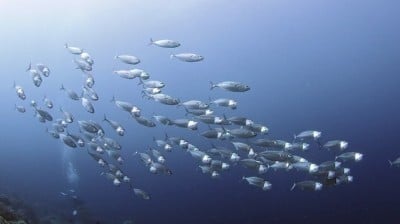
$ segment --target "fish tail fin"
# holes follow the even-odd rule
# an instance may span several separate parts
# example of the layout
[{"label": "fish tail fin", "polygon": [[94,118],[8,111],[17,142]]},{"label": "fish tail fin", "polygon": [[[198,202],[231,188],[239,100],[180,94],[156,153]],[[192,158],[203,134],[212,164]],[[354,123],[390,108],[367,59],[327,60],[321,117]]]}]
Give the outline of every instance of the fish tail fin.
[{"label": "fish tail fin", "polygon": [[150,40],[148,44],[148,46],[152,45],[154,42],[152,38],[150,38]]},{"label": "fish tail fin", "polygon": [[109,101],[112,102],[114,102],[112,103],[116,102],[115,96],[113,95],[111,100]]},{"label": "fish tail fin", "polygon": [[61,105],[59,109],[60,112],[64,112],[63,107]]},{"label": "fish tail fin", "polygon": [[139,77],[139,81],[138,85],[143,85],[144,84],[142,78]]},{"label": "fish tail fin", "polygon": [[104,114],[102,122],[103,121],[108,121],[107,116],[106,118],[106,114]]},{"label": "fish tail fin", "polygon": [[68,44],[66,42],[64,45],[65,48],[68,48]]},{"label": "fish tail fin", "polygon": [[165,131],[165,139],[166,141],[169,137],[167,133]]},{"label": "fish tail fin", "polygon": [[15,88],[16,87],[16,83],[14,79],[13,84],[13,88]]},{"label": "fish tail fin", "polygon": [[209,105],[213,104],[212,99],[209,95],[208,100],[209,102],[208,103]]},{"label": "fish tail fin", "polygon": [[296,185],[296,183],[294,183],[291,188],[290,191],[293,191],[295,189]]},{"label": "fish tail fin", "polygon": [[319,149],[323,149],[323,145],[321,143],[319,139],[317,139],[315,140],[319,147]]},{"label": "fish tail fin", "polygon": [[26,70],[27,71],[31,70],[32,66],[31,62],[29,62],[29,64]]},{"label": "fish tail fin", "polygon": [[209,81],[210,85],[210,90],[212,90],[218,86],[216,85],[211,81]]},{"label": "fish tail fin", "polygon": [[393,164],[390,160],[389,160],[388,161],[391,167]]},{"label": "fish tail fin", "polygon": [[188,109],[185,107],[185,113],[186,111],[185,116],[185,117],[189,115],[190,114]]},{"label": "fish tail fin", "polygon": [[63,84],[61,84],[60,90],[65,90],[65,86],[64,88]]},{"label": "fish tail fin", "polygon": [[338,158],[338,156],[335,156],[335,160],[339,159]]},{"label": "fish tail fin", "polygon": [[14,110],[17,110],[17,106],[18,105],[14,104]]},{"label": "fish tail fin", "polygon": [[118,59],[118,54],[115,54],[114,59]]},{"label": "fish tail fin", "polygon": [[244,176],[243,175],[240,181],[241,182],[247,179],[246,178],[245,176]]}]

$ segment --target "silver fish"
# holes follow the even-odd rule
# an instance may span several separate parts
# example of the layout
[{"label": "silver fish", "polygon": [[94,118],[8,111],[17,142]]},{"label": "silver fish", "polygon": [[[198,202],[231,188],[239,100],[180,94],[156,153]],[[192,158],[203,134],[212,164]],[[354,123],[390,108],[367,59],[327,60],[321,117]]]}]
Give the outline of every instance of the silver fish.
[{"label": "silver fish", "polygon": [[304,181],[300,182],[294,183],[291,189],[291,191],[295,189],[296,188],[301,188],[299,189],[303,190],[320,191],[322,189],[323,185],[322,183],[314,181]]},{"label": "silver fish", "polygon": [[137,57],[136,56],[123,54],[124,55],[119,55],[115,56],[115,59],[118,59],[122,62],[128,64],[135,65],[139,63],[140,63],[140,59]]},{"label": "silver fish", "polygon": [[27,99],[26,98],[25,92],[24,91],[22,87],[18,85],[17,86],[15,82],[14,81],[13,87],[14,87],[18,97],[23,100]]},{"label": "silver fish", "polygon": [[77,101],[80,100],[80,96],[74,91],[70,89],[66,89],[63,85],[61,85],[60,90],[65,91],[70,99]]},{"label": "silver fish", "polygon": [[182,61],[187,62],[198,62],[204,60],[204,57],[200,55],[192,53],[180,53],[178,54],[171,54],[170,56],[171,60],[172,58],[176,58]]},{"label": "silver fish", "polygon": [[363,154],[356,152],[345,152],[347,153],[340,154],[340,155],[335,157],[336,160],[340,160],[344,162],[351,161],[359,162],[360,161],[363,159]]},{"label": "silver fish", "polygon": [[215,84],[212,82],[210,82],[211,86],[210,88],[211,90],[217,87],[228,91],[235,92],[245,92],[250,90],[250,88],[249,86],[238,82],[230,81],[225,81]]},{"label": "silver fish", "polygon": [[83,51],[82,49],[78,47],[74,47],[70,46],[66,43],[64,46],[71,54],[80,55]]},{"label": "silver fish", "polygon": [[95,111],[93,104],[86,98],[85,97],[81,97],[81,101],[82,105],[86,111],[90,113],[94,113]]},{"label": "silver fish", "polygon": [[133,188],[134,194],[140,197],[145,200],[150,200],[151,198],[151,196],[149,194],[142,190],[137,188]]},{"label": "silver fish", "polygon": [[15,104],[14,109],[15,107],[15,110],[21,113],[25,113],[26,112],[26,108],[24,106],[18,105]]},{"label": "silver fish", "polygon": [[260,187],[263,191],[270,190],[272,186],[271,183],[261,178],[257,177],[244,177],[243,175],[242,179],[247,181],[249,183],[247,184],[253,185],[257,187]]},{"label": "silver fish", "polygon": [[105,121],[116,131],[118,135],[123,136],[124,136],[125,130],[118,122],[111,120],[108,119],[104,113],[104,116],[103,121]]},{"label": "silver fish", "polygon": [[167,39],[154,40],[151,38],[150,37],[150,41],[149,45],[154,45],[165,48],[175,48],[180,46],[180,43],[176,41]]},{"label": "silver fish", "polygon": [[154,127],[157,125],[154,122],[147,118],[142,116],[133,116],[134,119],[140,124],[147,127]]}]

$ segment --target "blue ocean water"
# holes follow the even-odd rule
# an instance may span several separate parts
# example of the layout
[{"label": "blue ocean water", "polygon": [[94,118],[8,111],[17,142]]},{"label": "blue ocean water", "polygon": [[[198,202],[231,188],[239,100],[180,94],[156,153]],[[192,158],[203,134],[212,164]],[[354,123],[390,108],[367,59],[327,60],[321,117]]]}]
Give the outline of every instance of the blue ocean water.
[{"label": "blue ocean water", "polygon": [[[121,223],[125,220],[132,220],[136,223],[386,223],[398,223],[400,204],[398,198],[399,170],[390,166],[388,161],[399,157],[398,142],[400,122],[399,110],[400,32],[399,3],[394,1],[250,1],[115,1],[104,3],[96,1],[51,1],[41,0],[29,3],[20,0],[2,2],[0,16],[2,60],[1,93],[2,152],[0,158],[0,191],[16,195],[31,205],[40,217],[52,214],[66,217],[72,223]],[[241,181],[242,176],[255,175],[252,171],[235,164],[217,180],[201,173],[198,167],[199,163],[186,152],[176,147],[169,153],[164,152],[173,176],[154,175],[132,154],[137,151],[145,152],[149,146],[154,146],[153,137],[163,138],[165,134],[183,137],[201,149],[208,150],[214,144],[233,148],[228,142],[211,141],[199,136],[200,132],[159,125],[151,129],[140,125],[110,102],[112,96],[139,105],[144,116],[151,117],[154,113],[182,119],[185,115],[183,108],[168,106],[142,98],[138,80],[127,80],[117,76],[111,71],[133,67],[116,61],[113,56],[123,53],[136,55],[142,60],[136,67],[146,70],[154,79],[163,81],[167,86],[162,91],[183,101],[192,99],[207,100],[221,97],[232,98],[239,102],[236,110],[216,108],[216,114],[246,116],[259,123],[267,125],[270,130],[269,138],[292,141],[293,135],[304,130],[318,130],[322,132],[322,140],[343,139],[349,142],[349,150],[364,153],[362,162],[349,165],[355,182],[324,189],[320,192],[290,191],[291,184],[309,177],[292,171],[269,171],[262,176],[272,183],[272,190],[264,192]],[[102,123],[107,135],[117,140],[123,147],[121,152],[125,160],[122,168],[132,179],[133,185],[151,194],[152,199],[147,201],[135,196],[126,184],[116,187],[100,173],[104,170],[81,149],[70,149],[48,135],[45,130],[46,125],[38,122],[28,102],[33,99],[40,103],[44,95],[53,100],[56,107],[49,112],[56,118],[61,117],[60,106],[73,113],[77,120],[94,120],[100,123],[104,115],[123,124],[127,135],[119,138],[107,124]],[[101,100],[94,102],[95,114],[86,113],[79,102],[71,101],[58,88],[62,85],[80,92],[84,78],[81,71],[75,69],[74,58],[64,47],[65,43],[81,47],[91,55],[95,62],[92,73],[96,82],[94,86]],[[46,63],[51,69],[50,77],[44,78],[41,87],[35,87],[26,69],[29,63]],[[217,89],[210,91],[209,81],[219,82],[225,80],[239,81],[249,85],[251,90],[244,93],[234,93]],[[336,153],[317,150],[315,145],[309,151],[298,154],[316,163],[333,159]],[[169,58],[170,53],[192,52],[204,55],[204,62],[188,63]],[[178,40],[182,45],[175,49],[165,49],[148,45],[150,38]],[[82,203],[78,216],[71,216],[75,205],[59,193],[74,189]],[[24,87],[28,100],[22,101],[17,97],[13,88],[13,81]],[[14,103],[26,106],[27,112],[23,114],[14,111]],[[71,125],[71,132],[78,133],[77,123]],[[73,164],[76,175],[69,176],[71,169],[69,163]],[[200,124],[200,131],[208,129],[206,125]],[[80,216],[91,217],[89,222]]]}]

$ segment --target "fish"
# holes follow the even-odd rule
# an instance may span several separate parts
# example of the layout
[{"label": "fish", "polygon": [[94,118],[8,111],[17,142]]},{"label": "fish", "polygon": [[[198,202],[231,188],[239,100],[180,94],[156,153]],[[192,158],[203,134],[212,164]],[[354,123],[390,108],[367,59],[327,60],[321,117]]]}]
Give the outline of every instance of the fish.
[{"label": "fish", "polygon": [[84,139],[77,135],[72,134],[67,131],[67,133],[66,131],[67,136],[71,137],[77,145],[77,146],[82,147],[86,146],[85,145],[85,143]]},{"label": "fish", "polygon": [[180,102],[181,101],[177,98],[172,97],[168,95],[160,93],[157,94],[147,95],[144,93],[149,99],[153,99],[154,101],[159,102],[166,105],[178,105]]},{"label": "fish", "polygon": [[217,171],[218,172],[227,170],[231,167],[230,166],[229,164],[224,162],[220,160],[211,160],[210,166],[209,164],[211,170],[213,171]]},{"label": "fish", "polygon": [[75,58],[73,61],[76,65],[78,70],[79,68],[80,70],[85,72],[92,71],[93,68],[92,67],[91,63],[83,59],[79,58]]},{"label": "fish", "polygon": [[146,80],[151,76],[148,73],[141,69],[138,69],[134,68],[136,69],[126,70],[117,70],[113,72],[118,75],[122,78],[129,79],[140,78],[144,80]]},{"label": "fish", "polygon": [[144,88],[143,91],[145,94],[149,94],[151,95],[161,93],[161,89],[159,88]]},{"label": "fish", "polygon": [[215,112],[209,109],[203,110],[205,109],[187,109],[185,108],[186,113],[185,117],[186,116],[189,114],[195,115],[196,116],[207,115],[211,115]]},{"label": "fish", "polygon": [[31,68],[31,63],[30,63],[28,68],[27,71],[29,71],[31,75],[32,81],[36,87],[40,87],[41,84],[43,80],[42,79],[40,74],[38,70],[34,69]]},{"label": "fish", "polygon": [[248,126],[254,123],[253,121],[245,117],[241,117],[236,116],[228,118],[227,119],[228,121],[236,125],[244,126]]},{"label": "fish", "polygon": [[39,72],[45,77],[49,77],[50,73],[50,71],[49,67],[46,66],[46,65],[39,63],[35,65],[37,66],[36,67]]},{"label": "fish", "polygon": [[200,133],[200,135],[206,138],[213,139],[218,139],[222,137],[223,134],[224,133],[214,129],[209,129],[211,130],[207,130]]},{"label": "fish", "polygon": [[150,147],[149,150],[152,154],[156,161],[162,164],[166,162],[164,161],[166,161],[164,156],[162,155],[160,151],[157,150]]},{"label": "fish", "polygon": [[230,129],[225,131],[227,132],[231,135],[238,138],[252,138],[256,136],[258,134],[254,132],[244,128],[237,128],[235,129]]},{"label": "fish", "polygon": [[150,167],[149,169],[151,173],[157,174],[161,174],[172,175],[172,171],[164,165],[160,163],[156,162],[152,162],[150,163]]},{"label": "fish", "polygon": [[186,109],[197,110],[205,110],[209,108],[209,104],[203,102],[198,100],[188,100],[190,101],[186,101],[180,104],[181,105],[185,107]]},{"label": "fish", "polygon": [[267,126],[260,124],[252,123],[244,127],[254,132],[256,132],[264,135],[268,134],[269,130]]},{"label": "fish", "polygon": [[113,173],[109,172],[102,172],[101,175],[104,176],[108,179],[112,181],[114,186],[120,186],[121,182]]},{"label": "fish", "polygon": [[360,161],[363,159],[363,154],[356,152],[345,152],[347,153],[340,154],[340,155],[335,157],[335,160],[340,160],[344,162],[351,161],[359,162]]},{"label": "fish", "polygon": [[343,175],[338,177],[337,176],[336,181],[337,186],[338,184],[347,183],[353,182],[354,178],[353,176],[352,176]]},{"label": "fish", "polygon": [[95,122],[88,120],[90,121],[79,120],[78,123],[79,127],[84,130],[90,133],[103,135],[105,133],[101,126]]},{"label": "fish", "polygon": [[158,122],[164,125],[173,125],[172,121],[167,117],[162,115],[153,115],[152,118],[153,118]]},{"label": "fish", "polygon": [[308,150],[310,145],[306,143],[301,143],[295,142],[291,144],[290,147],[287,148],[287,150],[299,150],[304,151]]},{"label": "fish", "polygon": [[83,95],[84,95],[88,96],[91,100],[96,101],[100,100],[99,99],[99,97],[95,90],[91,88],[85,86],[81,89],[83,90]]},{"label": "fish", "polygon": [[257,170],[259,174],[263,174],[263,173],[267,172],[268,168],[267,166],[266,166],[260,161],[253,159],[243,159],[239,161],[244,167],[252,169],[256,169]]},{"label": "fish", "polygon": [[46,132],[50,134],[50,136],[51,136],[55,139],[59,139],[60,137],[59,133],[55,131],[51,130],[48,130],[48,128],[46,128]]},{"label": "fish", "polygon": [[210,90],[212,90],[217,87],[231,92],[245,92],[250,90],[250,87],[247,85],[239,82],[229,81],[225,81],[215,84],[214,83],[210,81],[210,86],[211,84]]},{"label": "fish", "polygon": [[128,102],[116,100],[114,96],[113,97],[111,100],[117,107],[124,111],[129,112],[132,116],[139,117],[141,114],[141,109],[139,107],[135,106],[132,104]]},{"label": "fish", "polygon": [[53,116],[52,118],[51,114],[44,110],[40,109],[36,107],[35,106],[35,111],[42,117],[46,120],[49,121],[53,121]]},{"label": "fish", "polygon": [[204,58],[204,57],[200,55],[192,53],[181,53],[177,54],[171,54],[170,57],[171,59],[176,58],[180,60],[180,61],[189,62],[199,62],[205,59]]},{"label": "fish", "polygon": [[319,170],[324,171],[330,170],[334,170],[338,168],[340,168],[340,167],[342,163],[338,161],[326,161],[320,164],[319,165]]},{"label": "fish", "polygon": [[155,142],[157,146],[162,148],[167,151],[171,151],[172,150],[172,146],[167,142],[168,137],[166,135],[166,140],[157,139],[154,137],[153,136],[153,141]]},{"label": "fish", "polygon": [[69,46],[66,42],[64,46],[71,54],[80,55],[82,52],[83,54],[83,49],[79,48],[80,47],[75,47]]},{"label": "fish", "polygon": [[154,40],[151,38],[150,37],[150,41],[149,45],[155,45],[159,47],[168,48],[176,48],[180,46],[181,44],[179,42],[172,40],[166,39]]},{"label": "fish", "polygon": [[123,136],[124,136],[125,132],[125,130],[122,125],[121,126],[118,122],[111,120],[108,119],[104,113],[103,121],[107,122],[116,132],[118,135]]},{"label": "fish", "polygon": [[201,162],[205,164],[209,164],[211,162],[212,158],[204,152],[200,150],[188,150],[188,151],[191,155],[193,157],[201,160]]},{"label": "fish", "polygon": [[153,162],[150,156],[151,155],[149,155],[146,153],[135,152],[135,155],[138,155],[142,163],[146,166],[148,166]]},{"label": "fish", "polygon": [[311,139],[316,140],[321,137],[321,133],[320,131],[308,130],[306,131],[304,131],[296,135],[294,135],[294,139],[296,140],[297,139],[305,140],[303,139]]},{"label": "fish", "polygon": [[21,113],[25,113],[26,112],[26,108],[25,107],[21,105],[17,105],[15,104],[14,106],[15,110]]},{"label": "fish", "polygon": [[86,87],[91,88],[93,87],[95,83],[95,79],[94,79],[93,75],[92,75],[88,73],[86,73],[86,76],[85,83],[84,83]]},{"label": "fish", "polygon": [[295,169],[299,171],[305,171],[310,173],[314,173],[318,171],[318,165],[314,164],[315,163],[305,162],[297,162],[290,165]]},{"label": "fish", "polygon": [[218,98],[220,99],[210,100],[210,104],[214,104],[218,106],[225,107],[227,107],[231,109],[236,109],[237,107],[237,102],[235,100],[223,98]]},{"label": "fish", "polygon": [[64,121],[68,123],[73,123],[74,119],[74,117],[70,112],[66,111],[61,107],[60,108],[60,112],[62,112],[63,113]]},{"label": "fish", "polygon": [[43,99],[43,101],[46,107],[50,109],[54,108],[52,107],[54,106],[52,101],[48,98],[47,98],[46,94]]},{"label": "fish", "polygon": [[178,127],[187,128],[191,130],[197,130],[198,126],[197,128],[198,122],[192,120],[186,119],[174,119],[176,120],[172,120],[172,124]]},{"label": "fish", "polygon": [[93,104],[86,98],[85,97],[81,97],[81,101],[82,105],[86,111],[90,113],[94,113],[95,111]]},{"label": "fish", "polygon": [[62,133],[60,133],[59,136],[63,143],[68,146],[72,148],[76,148],[77,146],[77,145],[73,139],[73,138],[69,136]]},{"label": "fish", "polygon": [[166,86],[165,85],[163,82],[156,80],[144,80],[144,81],[141,79],[140,78],[139,85],[141,85],[145,88],[160,88],[160,89]]},{"label": "fish", "polygon": [[63,85],[63,83],[60,88],[60,90],[64,91],[70,99],[77,101],[79,101],[81,97],[74,91],[70,89],[65,88]]},{"label": "fish", "polygon": [[393,161],[389,160],[388,159],[390,166],[399,167],[400,167],[400,157],[399,157]]},{"label": "fish", "polygon": [[142,190],[137,188],[133,188],[134,194],[140,197],[145,200],[150,200],[151,198],[151,196],[149,194]]},{"label": "fish", "polygon": [[119,59],[121,62],[132,65],[135,65],[141,62],[139,58],[135,56],[131,55],[124,54],[120,55],[115,56],[115,59]]},{"label": "fish", "polygon": [[25,92],[24,92],[23,88],[15,83],[15,80],[13,86],[14,87],[17,95],[21,100],[25,100],[26,98]]},{"label": "fish", "polygon": [[323,184],[319,182],[313,181],[307,180],[309,181],[303,181],[295,183],[293,185],[291,189],[292,192],[295,188],[300,188],[301,190],[305,190],[318,191],[322,190]]},{"label": "fish", "polygon": [[251,177],[247,177],[243,176],[242,179],[242,180],[246,180],[248,183],[249,184],[254,186],[259,187],[264,191],[269,190],[271,189],[272,185],[271,183],[267,181],[262,178],[253,176]]},{"label": "fish", "polygon": [[331,140],[333,141],[329,141],[325,143],[322,147],[323,148],[329,150],[335,150],[342,151],[346,149],[347,149],[348,145],[348,142],[341,140]]},{"label": "fish", "polygon": [[117,150],[121,150],[122,148],[122,146],[115,140],[111,138],[107,137],[102,137],[104,138],[101,138],[103,145],[104,148],[108,149]]},{"label": "fish", "polygon": [[93,65],[94,63],[94,61],[89,54],[90,53],[84,52],[83,51],[80,55],[80,58],[86,61],[88,64]]},{"label": "fish", "polygon": [[133,116],[134,119],[140,124],[147,127],[154,127],[157,125],[154,122],[147,118],[142,116]]},{"label": "fish", "polygon": [[271,161],[288,162],[294,156],[286,151],[278,151],[266,150],[268,151],[259,152],[258,155],[263,157]]},{"label": "fish", "polygon": [[237,151],[243,151],[248,153],[249,158],[254,157],[255,155],[254,149],[249,145],[245,143],[239,142],[231,142],[234,147]]}]

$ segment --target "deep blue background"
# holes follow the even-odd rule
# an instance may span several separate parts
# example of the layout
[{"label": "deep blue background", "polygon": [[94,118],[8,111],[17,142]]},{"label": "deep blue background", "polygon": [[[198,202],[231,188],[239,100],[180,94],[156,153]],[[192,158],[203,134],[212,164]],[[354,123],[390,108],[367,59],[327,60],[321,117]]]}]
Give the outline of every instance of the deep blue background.
[{"label": "deep blue background", "polygon": [[[13,111],[15,101],[28,107],[29,101],[21,102],[16,96],[12,84],[14,80],[25,88],[28,99],[40,100],[45,94],[55,102],[74,113],[77,119],[93,119],[101,122],[103,114],[124,124],[127,130],[125,138],[117,137],[107,125],[105,130],[122,143],[125,160],[124,171],[132,177],[134,185],[151,193],[153,199],[149,201],[140,200],[124,186],[117,188],[100,175],[101,170],[84,151],[74,150],[70,156],[80,175],[78,193],[94,217],[108,223],[119,223],[126,219],[132,219],[139,223],[398,223],[400,210],[398,169],[389,167],[387,160],[400,156],[398,145],[400,122],[400,77],[400,31],[400,3],[393,1],[354,1],[348,2],[326,1],[217,1],[182,1],[144,3],[117,1],[101,5],[95,1],[54,3],[42,0],[37,3],[3,2],[0,26],[2,30],[1,95],[2,152],[0,158],[0,188],[7,192],[15,192],[36,207],[70,213],[58,193],[69,188],[65,175],[65,165],[62,161],[63,145],[58,141],[51,139],[44,131],[45,127],[34,118],[30,109],[25,115]],[[136,80],[124,80],[113,74],[113,70],[128,67],[114,60],[114,55],[128,52],[137,56],[143,61],[137,67],[149,71],[151,78],[164,81],[166,85],[164,92],[184,100],[229,97],[240,101],[237,111],[225,111],[227,115],[243,115],[270,127],[272,138],[291,140],[293,134],[308,129],[322,130],[324,140],[343,139],[350,142],[349,150],[363,152],[364,161],[351,166],[354,183],[324,190],[320,192],[289,192],[290,186],[305,177],[291,172],[268,172],[265,177],[273,183],[273,189],[266,193],[239,181],[241,177],[252,173],[236,165],[218,180],[211,179],[198,170],[196,161],[179,149],[167,155],[167,163],[174,173],[171,177],[151,175],[132,153],[145,150],[152,142],[152,136],[162,138],[165,132],[186,137],[203,150],[211,145],[196,133],[170,127],[144,128],[109,102],[113,94],[120,99],[133,102],[141,107],[146,117],[155,113],[177,118],[184,116],[183,108],[170,107],[142,99]],[[77,91],[81,88],[83,77],[72,62],[73,57],[62,47],[65,42],[82,47],[90,53],[95,61],[93,74],[96,80],[95,88],[102,100],[95,103],[96,114],[90,115],[83,110],[79,102],[70,101],[58,88],[62,84]],[[46,63],[53,71],[39,89],[33,86],[29,74],[24,71],[29,61]],[[233,80],[243,82],[251,86],[251,91],[244,93],[230,93],[219,90],[209,91],[209,81]],[[171,52],[194,52],[206,57],[201,63],[186,63],[168,59]],[[157,39],[168,38],[180,41],[182,46],[176,49],[164,49],[146,45],[150,37]],[[316,163],[332,158],[334,154],[314,150],[301,154]],[[54,117],[62,115],[53,109]]]}]

